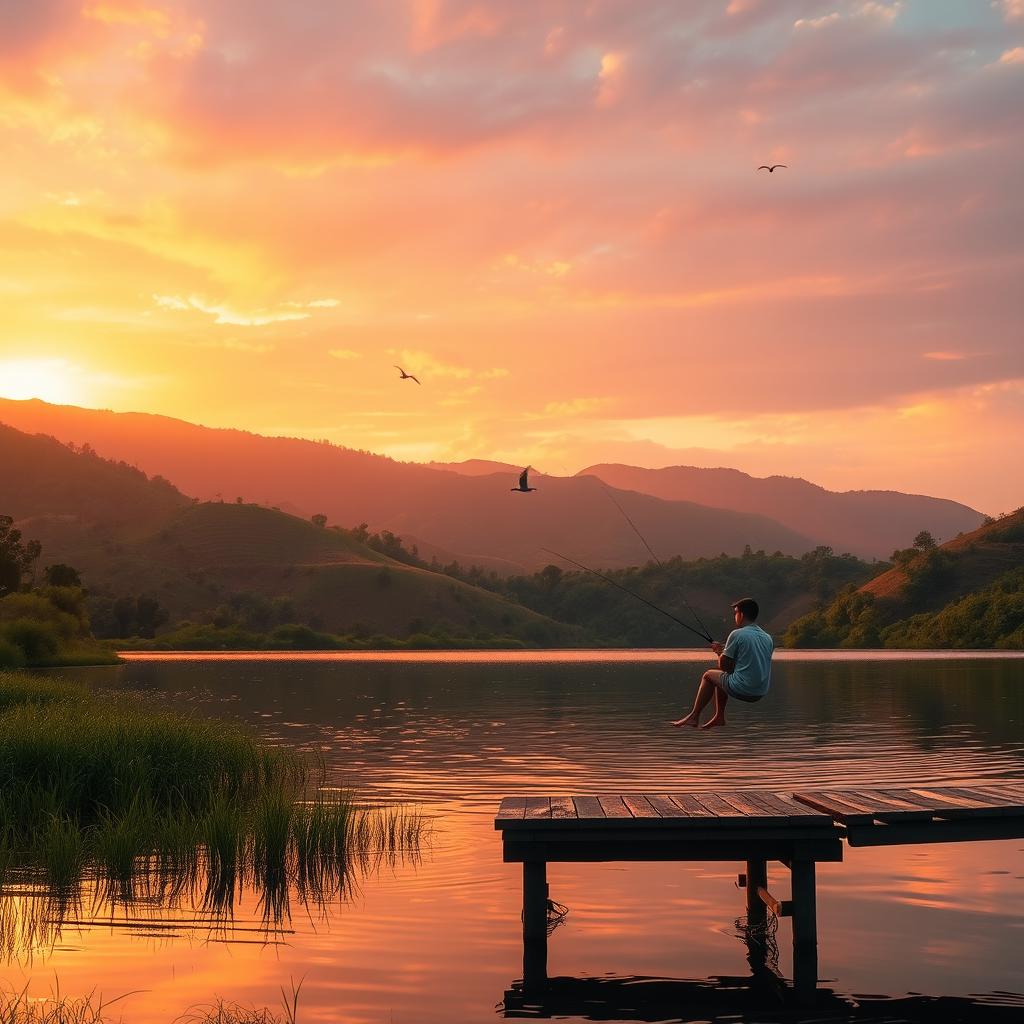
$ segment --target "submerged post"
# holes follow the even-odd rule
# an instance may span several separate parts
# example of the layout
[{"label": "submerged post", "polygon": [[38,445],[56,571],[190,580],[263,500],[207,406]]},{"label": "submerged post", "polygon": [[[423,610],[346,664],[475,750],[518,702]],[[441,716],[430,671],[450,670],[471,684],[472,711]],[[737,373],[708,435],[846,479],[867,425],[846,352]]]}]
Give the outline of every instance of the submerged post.
[{"label": "submerged post", "polygon": [[765,966],[767,959],[767,939],[766,935],[767,909],[759,891],[760,888],[767,889],[767,862],[763,860],[747,860],[745,877],[747,921],[746,937],[747,957],[752,971],[757,975]]},{"label": "submerged post", "polygon": [[746,860],[746,899],[748,927],[760,925],[764,925],[766,921],[766,906],[759,892],[759,888],[767,888],[768,883],[767,872],[767,862],[763,860]]},{"label": "submerged post", "polygon": [[535,989],[547,983],[547,916],[548,886],[546,878],[546,862],[528,860],[523,862],[523,909],[522,913],[524,948],[524,989]]},{"label": "submerged post", "polygon": [[812,1001],[817,987],[817,948],[815,862],[811,860],[794,860],[790,864],[792,880],[794,974],[794,986],[798,999],[803,1002]]}]

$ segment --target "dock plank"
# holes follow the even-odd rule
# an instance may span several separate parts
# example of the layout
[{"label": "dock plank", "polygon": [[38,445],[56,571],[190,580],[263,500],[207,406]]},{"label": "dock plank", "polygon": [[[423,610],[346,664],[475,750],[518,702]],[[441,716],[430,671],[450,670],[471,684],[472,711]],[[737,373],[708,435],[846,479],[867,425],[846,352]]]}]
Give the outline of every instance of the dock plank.
[{"label": "dock plank", "polygon": [[791,816],[787,813],[771,810],[755,799],[752,794],[735,791],[730,791],[719,794],[723,800],[732,806],[741,814],[749,818],[756,819],[758,823],[766,825],[771,824],[785,824]]},{"label": "dock plank", "polygon": [[525,819],[539,819],[541,820],[550,819],[551,815],[551,806],[550,797],[526,797]]},{"label": "dock plank", "polygon": [[550,798],[552,819],[576,819],[578,816],[575,804],[571,796],[554,796]]},{"label": "dock plank", "polygon": [[774,814],[784,815],[788,818],[803,824],[819,819],[831,821],[831,817],[794,800],[786,794],[777,794],[764,791],[750,791],[746,795],[752,800],[763,806],[765,810]]},{"label": "dock plank", "polygon": [[1009,816],[1024,815],[1024,796],[1017,797],[1006,795],[999,795],[986,793],[976,788],[956,787],[943,787],[941,792],[953,796],[977,801],[985,807],[989,816]]},{"label": "dock plank", "polygon": [[967,797],[955,796],[944,789],[932,788],[914,788],[912,792],[933,801],[939,815],[946,817],[980,817],[998,814],[1000,809],[993,808],[993,805],[982,800],[977,797]]},{"label": "dock plank", "polygon": [[695,818],[713,818],[715,815],[689,793],[678,794],[671,794],[671,799],[689,816]]},{"label": "dock plank", "polygon": [[651,804],[646,796],[641,794],[627,794],[622,797],[624,803],[634,818],[657,818],[661,816],[658,810]]},{"label": "dock plank", "polygon": [[1024,785],[1018,786],[1006,784],[978,784],[980,785],[969,787],[974,791],[992,795],[1002,799],[1011,800],[1023,806],[1024,806]]},{"label": "dock plank", "polygon": [[690,816],[686,811],[673,801],[672,797],[667,794],[646,794],[646,798],[662,818],[686,818]]},{"label": "dock plank", "polygon": [[601,806],[606,818],[632,818],[633,816],[629,808],[625,803],[622,796],[617,794],[611,794],[609,795],[601,795],[599,799]]},{"label": "dock plank", "polygon": [[877,791],[865,790],[855,790],[851,793],[862,803],[872,809],[877,819],[883,821],[929,821],[933,816],[932,812],[917,805],[888,795],[884,795]]},{"label": "dock plank", "polygon": [[521,820],[525,817],[526,797],[504,797],[501,802],[496,818],[497,821],[504,820]]},{"label": "dock plank", "polygon": [[721,818],[743,817],[746,816],[722,798],[719,794],[712,792],[699,792],[691,795],[697,800],[715,816]]},{"label": "dock plank", "polygon": [[605,819],[605,814],[598,797],[582,796],[574,796],[573,799],[579,820],[600,819]]},{"label": "dock plank", "polygon": [[895,788],[879,790],[879,794],[883,796],[887,796],[896,798],[908,803],[920,809],[935,811],[935,802],[927,797],[914,792],[910,786],[906,788]]},{"label": "dock plank", "polygon": [[828,791],[800,791],[793,794],[796,800],[829,814],[835,819],[848,824],[871,824],[874,820],[875,816],[873,812],[865,810],[863,806],[846,802],[838,792]]}]

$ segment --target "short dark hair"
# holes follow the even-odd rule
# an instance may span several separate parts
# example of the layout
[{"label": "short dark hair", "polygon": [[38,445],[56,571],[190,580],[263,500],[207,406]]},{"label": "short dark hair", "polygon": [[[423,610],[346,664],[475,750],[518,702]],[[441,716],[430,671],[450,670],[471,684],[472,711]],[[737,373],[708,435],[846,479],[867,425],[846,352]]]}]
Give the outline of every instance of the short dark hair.
[{"label": "short dark hair", "polygon": [[732,608],[739,611],[750,621],[756,621],[759,613],[759,604],[753,599],[748,597],[740,599],[733,603]]}]

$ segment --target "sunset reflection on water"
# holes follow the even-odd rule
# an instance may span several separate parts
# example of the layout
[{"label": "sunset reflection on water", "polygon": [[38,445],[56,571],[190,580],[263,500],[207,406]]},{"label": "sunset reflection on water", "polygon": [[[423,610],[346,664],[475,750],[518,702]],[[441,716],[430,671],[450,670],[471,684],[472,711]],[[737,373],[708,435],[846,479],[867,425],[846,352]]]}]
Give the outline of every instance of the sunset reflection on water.
[{"label": "sunset reflection on water", "polygon": [[[982,777],[1024,777],[1024,688],[1020,660],[782,660],[769,701],[737,709],[724,733],[680,736],[665,723],[692,694],[696,663],[671,659],[309,659],[150,660],[75,674],[100,684],[146,689],[199,712],[248,720],[268,736],[322,752],[334,783],[351,785],[366,799],[417,801],[435,826],[420,863],[385,866],[361,879],[356,898],[321,915],[293,901],[290,933],[271,943],[260,933],[256,894],[244,892],[227,935],[169,913],[163,929],[124,927],[124,911],[64,930],[54,948],[5,966],[6,984],[45,992],[56,975],[64,992],[140,993],[117,1005],[127,1021],[164,1022],[216,995],[244,1003],[276,1006],[280,987],[303,978],[301,1020],[470,1022],[489,1019],[522,969],[519,867],[505,864],[492,822],[497,800],[508,793],[682,790],[720,786],[781,788],[970,781]],[[1024,912],[1024,841],[845,850],[845,863],[818,866],[819,959],[822,987],[842,993],[978,996],[1023,990],[1016,951]],[[745,947],[736,934],[744,899],[735,884],[739,864],[605,864],[551,865],[551,895],[571,910],[550,941],[551,975],[581,979],[605,976],[701,979],[749,975]],[[791,977],[789,923],[779,924],[780,971]],[[774,864],[769,884],[786,889],[785,872]]]}]

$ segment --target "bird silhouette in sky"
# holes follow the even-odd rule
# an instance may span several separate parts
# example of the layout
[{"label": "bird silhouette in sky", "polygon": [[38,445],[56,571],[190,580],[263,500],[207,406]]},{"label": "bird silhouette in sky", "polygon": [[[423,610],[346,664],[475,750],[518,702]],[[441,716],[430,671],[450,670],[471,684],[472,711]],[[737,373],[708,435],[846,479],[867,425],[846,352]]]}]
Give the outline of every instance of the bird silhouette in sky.
[{"label": "bird silhouette in sky", "polygon": [[528,465],[522,472],[519,477],[518,486],[510,488],[511,491],[526,492],[530,492],[538,489],[528,485],[528,473],[533,467]]},{"label": "bird silhouette in sky", "polygon": [[400,380],[410,379],[414,381],[418,384],[422,384],[417,377],[413,375],[408,373],[401,367],[396,364],[392,364],[400,371]]},{"label": "bird silhouette in sky", "polygon": [[787,165],[779,164],[774,164],[772,165],[760,165],[757,169],[759,170],[764,169],[769,171],[769,173],[773,173],[775,169],[780,168],[787,168]]}]

